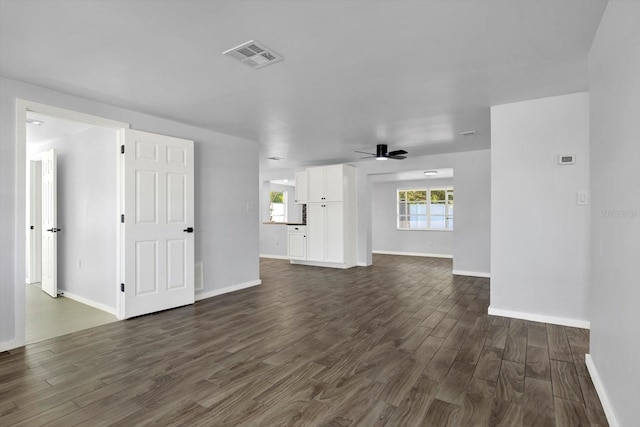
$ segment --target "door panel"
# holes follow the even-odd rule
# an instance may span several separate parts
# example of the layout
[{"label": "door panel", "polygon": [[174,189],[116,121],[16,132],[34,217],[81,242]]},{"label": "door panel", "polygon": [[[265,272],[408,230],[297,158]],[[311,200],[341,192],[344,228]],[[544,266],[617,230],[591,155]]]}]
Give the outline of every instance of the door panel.
[{"label": "door panel", "polygon": [[324,236],[325,232],[324,219],[324,209],[323,204],[314,204],[307,204],[307,260],[312,261],[324,261]]},{"label": "door panel", "polygon": [[325,183],[325,201],[343,201],[343,165],[326,166],[325,169],[324,175]]},{"label": "door panel", "polygon": [[343,207],[343,203],[327,203],[325,209],[325,222],[326,226],[325,241],[325,258],[326,262],[340,263],[344,263],[344,236]]},{"label": "door panel", "polygon": [[124,311],[122,317],[126,318],[194,303],[194,233],[185,231],[194,226],[194,173],[193,142],[175,138],[127,129],[125,133],[125,150],[123,163],[124,177],[124,206],[125,220],[122,226],[123,239],[124,291]]},{"label": "door panel", "polygon": [[42,155],[42,263],[42,290],[52,297],[57,298],[57,190],[57,176],[56,151],[53,148]]}]

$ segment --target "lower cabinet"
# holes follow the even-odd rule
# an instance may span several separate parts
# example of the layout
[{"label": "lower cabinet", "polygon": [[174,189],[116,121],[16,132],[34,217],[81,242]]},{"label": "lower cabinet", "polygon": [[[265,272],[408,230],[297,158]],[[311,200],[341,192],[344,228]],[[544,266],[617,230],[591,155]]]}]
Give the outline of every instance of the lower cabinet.
[{"label": "lower cabinet", "polygon": [[306,226],[288,226],[288,255],[291,260],[307,260],[307,249]]},{"label": "lower cabinet", "polygon": [[307,228],[308,244],[307,260],[314,261],[341,264],[345,262],[344,215],[344,205],[341,201],[332,203],[311,203],[307,205]]}]

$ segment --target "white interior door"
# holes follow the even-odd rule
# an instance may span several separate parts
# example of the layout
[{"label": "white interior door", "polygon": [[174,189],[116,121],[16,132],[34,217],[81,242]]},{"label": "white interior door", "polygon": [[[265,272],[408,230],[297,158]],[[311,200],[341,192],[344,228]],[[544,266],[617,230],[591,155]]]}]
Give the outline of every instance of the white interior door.
[{"label": "white interior door", "polygon": [[123,159],[123,190],[124,220],[122,224],[123,283],[120,294],[124,297],[122,317],[127,318],[194,303],[194,165],[193,142],[161,135],[126,129]]},{"label": "white interior door", "polygon": [[42,261],[41,282],[42,290],[52,297],[57,297],[57,234],[59,230],[57,227],[57,180],[56,153],[54,149],[49,149],[42,157],[42,229]]}]

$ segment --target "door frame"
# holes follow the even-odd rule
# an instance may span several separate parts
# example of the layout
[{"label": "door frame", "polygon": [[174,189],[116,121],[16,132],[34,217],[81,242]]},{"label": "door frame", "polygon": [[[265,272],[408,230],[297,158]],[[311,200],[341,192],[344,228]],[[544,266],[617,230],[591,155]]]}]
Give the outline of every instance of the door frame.
[{"label": "door frame", "polygon": [[[14,304],[15,314],[14,326],[15,330],[15,347],[25,346],[26,338],[26,299],[25,295],[26,287],[26,241],[27,237],[26,210],[26,170],[26,121],[27,111],[34,112],[103,127],[115,129],[117,133],[113,154],[118,159],[116,174],[118,203],[114,210],[114,221],[118,220],[122,207],[122,178],[119,146],[124,143],[124,129],[129,129],[131,124],[36,102],[17,98],[16,103],[16,188],[17,192],[15,224],[15,234],[16,260]],[[120,232],[117,236],[116,278],[114,277],[114,289],[116,293],[116,311],[118,319],[122,318],[123,305],[118,290],[121,274],[121,254],[122,250]]]}]

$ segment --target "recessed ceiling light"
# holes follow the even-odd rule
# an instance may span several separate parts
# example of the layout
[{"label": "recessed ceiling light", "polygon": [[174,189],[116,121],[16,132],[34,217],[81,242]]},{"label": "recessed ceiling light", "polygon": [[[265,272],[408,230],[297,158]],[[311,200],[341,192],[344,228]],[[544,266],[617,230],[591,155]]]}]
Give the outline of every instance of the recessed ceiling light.
[{"label": "recessed ceiling light", "polygon": [[477,132],[473,130],[468,131],[460,132],[460,135],[468,137],[471,136],[477,136]]},{"label": "recessed ceiling light", "polygon": [[424,175],[429,176],[433,175],[437,175],[438,172],[435,170],[429,170],[431,171],[426,171],[425,170]]},{"label": "recessed ceiling light", "polygon": [[267,159],[276,161],[280,161],[284,159],[283,158],[275,156],[271,156],[273,157],[268,157]]},{"label": "recessed ceiling light", "polygon": [[32,119],[27,118],[26,121],[27,123],[35,126],[39,126],[43,124],[44,122],[40,120]]}]

